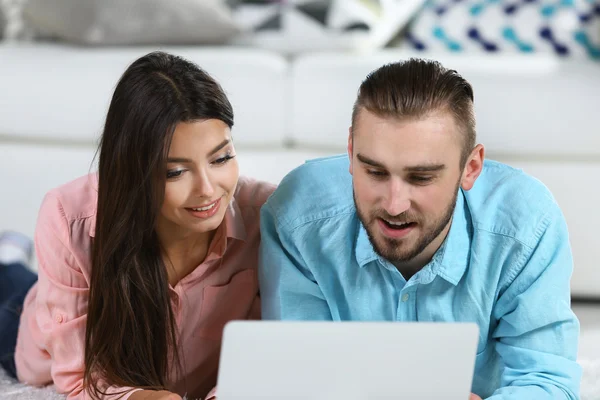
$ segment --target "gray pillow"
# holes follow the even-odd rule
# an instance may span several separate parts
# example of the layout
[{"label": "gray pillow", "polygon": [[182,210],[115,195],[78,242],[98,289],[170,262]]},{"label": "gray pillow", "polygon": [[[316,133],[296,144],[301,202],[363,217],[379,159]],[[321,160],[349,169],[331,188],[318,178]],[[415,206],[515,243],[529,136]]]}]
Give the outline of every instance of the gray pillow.
[{"label": "gray pillow", "polygon": [[223,0],[27,0],[23,15],[26,25],[44,36],[48,36],[61,40],[77,44],[98,45],[130,45],[191,44],[214,44],[223,43],[237,34],[238,30],[228,7]]},{"label": "gray pillow", "polygon": [[4,32],[6,24],[6,18],[4,14],[2,7],[0,7],[0,39],[1,41],[4,35]]}]

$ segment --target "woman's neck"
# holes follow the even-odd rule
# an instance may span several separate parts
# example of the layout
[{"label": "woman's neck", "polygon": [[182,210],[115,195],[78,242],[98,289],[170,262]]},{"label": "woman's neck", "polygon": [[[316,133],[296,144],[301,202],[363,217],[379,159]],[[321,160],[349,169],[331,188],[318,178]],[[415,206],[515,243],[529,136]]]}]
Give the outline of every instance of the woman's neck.
[{"label": "woman's neck", "polygon": [[158,234],[161,245],[163,260],[166,267],[170,285],[173,287],[182,279],[190,273],[199,265],[204,261],[208,253],[210,245],[216,231],[201,233],[191,233],[183,234],[180,232],[161,233],[158,229]]}]

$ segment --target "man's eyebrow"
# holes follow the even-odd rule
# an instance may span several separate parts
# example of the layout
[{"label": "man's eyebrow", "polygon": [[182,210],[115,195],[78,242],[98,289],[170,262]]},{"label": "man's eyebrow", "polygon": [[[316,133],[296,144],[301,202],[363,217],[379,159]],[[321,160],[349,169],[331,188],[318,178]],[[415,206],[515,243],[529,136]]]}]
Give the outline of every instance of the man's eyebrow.
[{"label": "man's eyebrow", "polygon": [[[437,172],[445,169],[447,167],[443,164],[436,164],[432,163],[428,164],[409,166],[403,168],[405,172]],[[361,162],[368,165],[373,167],[382,169],[386,169],[385,165],[377,161],[373,160],[368,157],[361,154],[357,154],[357,159]]]},{"label": "man's eyebrow", "polygon": [[445,169],[447,167],[443,164],[426,164],[424,165],[408,166],[404,168],[404,171],[409,172],[437,172]]},{"label": "man's eyebrow", "polygon": [[363,155],[359,153],[358,155],[357,153],[357,159],[361,162],[363,163],[371,166],[377,168],[385,169],[385,166],[382,164]]}]

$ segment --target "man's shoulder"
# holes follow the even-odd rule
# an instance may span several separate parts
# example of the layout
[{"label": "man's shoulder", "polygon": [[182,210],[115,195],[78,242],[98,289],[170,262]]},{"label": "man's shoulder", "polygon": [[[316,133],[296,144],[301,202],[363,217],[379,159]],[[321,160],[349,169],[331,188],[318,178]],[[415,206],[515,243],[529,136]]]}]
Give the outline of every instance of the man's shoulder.
[{"label": "man's shoulder", "polygon": [[482,172],[472,189],[465,194],[475,228],[497,234],[511,237],[533,247],[538,240],[540,225],[552,217],[560,214],[560,210],[550,190],[539,180],[521,170],[496,161],[486,161]]},{"label": "man's shoulder", "polygon": [[349,172],[349,161],[347,155],[334,156],[309,160],[286,175],[266,204],[266,209],[281,223],[294,226],[318,219],[332,217],[354,206],[352,191],[352,178]]}]

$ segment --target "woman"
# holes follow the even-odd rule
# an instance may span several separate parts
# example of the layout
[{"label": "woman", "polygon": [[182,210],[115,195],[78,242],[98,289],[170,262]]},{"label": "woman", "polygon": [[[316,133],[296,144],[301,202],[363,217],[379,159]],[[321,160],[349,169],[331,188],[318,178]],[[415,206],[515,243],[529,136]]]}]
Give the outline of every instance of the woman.
[{"label": "woman", "polygon": [[135,61],[120,79],[110,105],[100,146],[99,173],[82,177],[48,193],[42,204],[34,237],[39,266],[39,278],[25,299],[15,354],[16,371],[20,381],[36,385],[54,383],[58,391],[69,394],[69,398],[179,399],[184,393],[190,398],[205,397],[215,384],[222,329],[230,319],[259,319],[259,303],[256,273],[259,238],[259,209],[275,188],[271,185],[240,177],[231,135],[233,110],[221,87],[197,65],[171,55],[156,51]]}]

